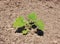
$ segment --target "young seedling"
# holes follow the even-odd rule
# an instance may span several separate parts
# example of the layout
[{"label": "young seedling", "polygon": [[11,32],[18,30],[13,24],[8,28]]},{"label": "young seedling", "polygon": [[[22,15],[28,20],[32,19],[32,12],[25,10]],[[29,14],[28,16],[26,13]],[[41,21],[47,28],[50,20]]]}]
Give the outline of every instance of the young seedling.
[{"label": "young seedling", "polygon": [[28,20],[32,22],[29,23],[32,25],[32,28],[36,28],[37,26],[40,30],[44,30],[44,22],[41,20],[37,20],[37,18],[36,13],[32,12],[32,13],[28,15]]},{"label": "young seedling", "polygon": [[26,23],[27,24],[23,17],[19,17],[17,18],[16,19],[16,20],[13,25],[13,27],[16,27],[18,29],[14,32],[17,33],[22,33],[22,32],[25,28]]},{"label": "young seedling", "polygon": [[37,28],[37,34],[41,36],[45,33],[43,32],[44,28],[44,22],[41,20],[37,20],[37,17],[35,13],[32,13],[28,15],[28,19],[32,22],[29,23],[31,24],[33,29]]},{"label": "young seedling", "polygon": [[28,14],[28,20],[30,20],[30,22],[33,22],[37,20],[37,18],[36,13],[32,12],[33,13]]},{"label": "young seedling", "polygon": [[36,34],[37,33],[39,35],[43,35],[44,26],[44,22],[41,20],[37,20],[37,18],[36,13],[33,12],[28,15],[28,20],[27,21],[23,18],[25,17],[19,16],[21,17],[16,18],[16,20],[13,25],[13,27],[17,28],[16,32],[14,33],[23,33],[21,34],[26,35],[29,31],[29,29],[30,31],[32,27],[34,29],[37,28]]},{"label": "young seedling", "polygon": [[26,30],[25,28],[22,32],[23,35],[26,35],[28,32],[27,28]]},{"label": "young seedling", "polygon": [[17,28],[20,27],[27,25],[26,24],[26,23],[23,17],[21,16],[17,18],[16,19],[16,20],[13,25],[13,27]]},{"label": "young seedling", "polygon": [[32,12],[32,13],[28,15],[28,19],[30,22],[29,23],[31,26],[31,28],[35,29],[37,26],[34,24],[37,19],[36,13]]},{"label": "young seedling", "polygon": [[41,20],[37,20],[35,23],[35,25],[40,29],[38,30],[42,30],[43,32],[44,28],[44,22]]}]

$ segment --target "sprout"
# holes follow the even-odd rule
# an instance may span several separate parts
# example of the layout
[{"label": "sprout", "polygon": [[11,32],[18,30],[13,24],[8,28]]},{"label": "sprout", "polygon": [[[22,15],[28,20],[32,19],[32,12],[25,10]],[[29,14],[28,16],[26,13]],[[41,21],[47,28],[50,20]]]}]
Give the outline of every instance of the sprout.
[{"label": "sprout", "polygon": [[44,22],[41,20],[37,20],[37,17],[35,13],[33,12],[28,15],[28,20],[25,20],[24,17],[20,16],[21,17],[16,18],[15,22],[13,23],[13,27],[17,28],[19,28],[15,31],[19,33],[21,32],[24,36],[25,35],[29,32],[28,31],[32,29],[32,28],[35,29],[37,28],[39,31],[36,33],[40,34],[41,30],[40,32],[41,29],[43,32],[44,28]]},{"label": "sprout", "polygon": [[18,17],[17,19],[16,17],[16,21],[13,23],[13,27],[18,27],[16,28],[21,27],[23,26],[27,23],[25,22],[23,17]]},{"label": "sprout", "polygon": [[44,22],[41,20],[37,20],[35,24],[40,30],[44,30]]},{"label": "sprout", "polygon": [[28,19],[31,21],[35,21],[37,18],[36,14],[33,12],[28,15]]},{"label": "sprout", "polygon": [[22,34],[25,35],[28,33],[28,30],[26,29],[22,31]]}]

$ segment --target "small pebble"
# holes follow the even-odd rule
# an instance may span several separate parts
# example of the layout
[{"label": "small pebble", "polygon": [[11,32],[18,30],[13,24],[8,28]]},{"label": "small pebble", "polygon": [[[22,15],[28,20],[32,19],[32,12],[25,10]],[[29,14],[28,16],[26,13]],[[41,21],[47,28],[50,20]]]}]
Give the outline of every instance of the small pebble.
[{"label": "small pebble", "polygon": [[32,25],[33,23],[34,25],[34,22],[30,22],[32,23],[28,23]]},{"label": "small pebble", "polygon": [[44,32],[42,30],[38,29],[37,30],[36,34],[40,36],[43,36],[44,34]]},{"label": "small pebble", "polygon": [[36,25],[32,25],[33,30],[34,29],[38,27]]},{"label": "small pebble", "polygon": [[25,26],[21,27],[20,27],[14,32],[16,33],[20,33],[24,30]]}]

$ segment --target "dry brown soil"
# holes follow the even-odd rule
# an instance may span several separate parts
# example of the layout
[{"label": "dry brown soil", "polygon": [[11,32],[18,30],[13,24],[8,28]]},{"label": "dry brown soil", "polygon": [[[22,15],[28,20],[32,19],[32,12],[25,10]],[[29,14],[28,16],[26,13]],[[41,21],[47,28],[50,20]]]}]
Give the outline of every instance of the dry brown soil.
[{"label": "dry brown soil", "polygon": [[[0,44],[60,44],[60,0],[0,0]],[[44,21],[45,25],[44,36],[39,36],[34,33],[30,33],[26,35],[22,35],[21,33],[15,33],[16,29],[12,27],[12,25],[16,18],[20,16],[24,16],[25,19],[27,19],[27,15],[32,12],[36,12],[37,13],[38,19],[42,19]]]}]

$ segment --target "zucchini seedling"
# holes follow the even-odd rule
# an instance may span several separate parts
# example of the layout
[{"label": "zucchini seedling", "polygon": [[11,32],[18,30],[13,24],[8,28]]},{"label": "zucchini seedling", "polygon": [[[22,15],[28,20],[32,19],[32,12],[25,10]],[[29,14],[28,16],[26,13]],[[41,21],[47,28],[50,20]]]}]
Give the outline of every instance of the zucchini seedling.
[{"label": "zucchini seedling", "polygon": [[34,24],[37,19],[37,17],[36,13],[33,12],[29,14],[28,13],[28,17],[29,23],[34,30],[37,26]]},{"label": "zucchini seedling", "polygon": [[37,17],[36,13],[35,12],[31,12],[33,13],[28,14],[28,20],[25,20],[24,17],[20,16],[21,17],[16,18],[15,22],[13,23],[13,27],[17,28],[16,32],[14,33],[18,32],[19,33],[23,33],[21,34],[26,35],[29,31],[30,30],[32,29],[30,28],[37,29],[36,34],[37,32],[37,34],[42,36],[44,28],[44,22],[42,20],[38,20]]},{"label": "zucchini seedling", "polygon": [[26,35],[28,32],[27,28],[26,30],[25,28],[22,32],[23,35]]},{"label": "zucchini seedling", "polygon": [[16,19],[14,23],[13,26],[14,27],[16,28],[21,27],[26,25],[26,23],[23,17],[21,16],[17,18]]},{"label": "zucchini seedling", "polygon": [[44,31],[44,22],[41,20],[37,20],[35,24],[35,25],[39,26],[37,28],[37,32],[36,33],[41,36],[45,35],[44,34],[43,29]]},{"label": "zucchini seedling", "polygon": [[[23,17],[21,16],[17,18],[16,19],[16,20],[13,25],[13,27],[17,28],[18,29],[14,32],[17,33],[27,34],[29,32],[25,30],[24,31],[25,27],[26,23],[27,24]],[[25,33],[23,32],[25,31]]]},{"label": "zucchini seedling", "polygon": [[28,19],[30,22],[28,23],[32,25],[30,26],[34,29],[37,28],[37,33],[38,35],[41,34],[39,35],[43,34],[44,26],[44,22],[41,20],[37,20],[37,16],[36,13],[32,12],[32,13],[28,15]]},{"label": "zucchini seedling", "polygon": [[41,20],[37,20],[35,23],[36,27],[37,25],[39,29],[43,31],[44,29],[44,22]]},{"label": "zucchini seedling", "polygon": [[37,16],[36,13],[32,12],[33,13],[28,14],[28,21],[29,19],[32,23],[33,22],[37,20]]}]

